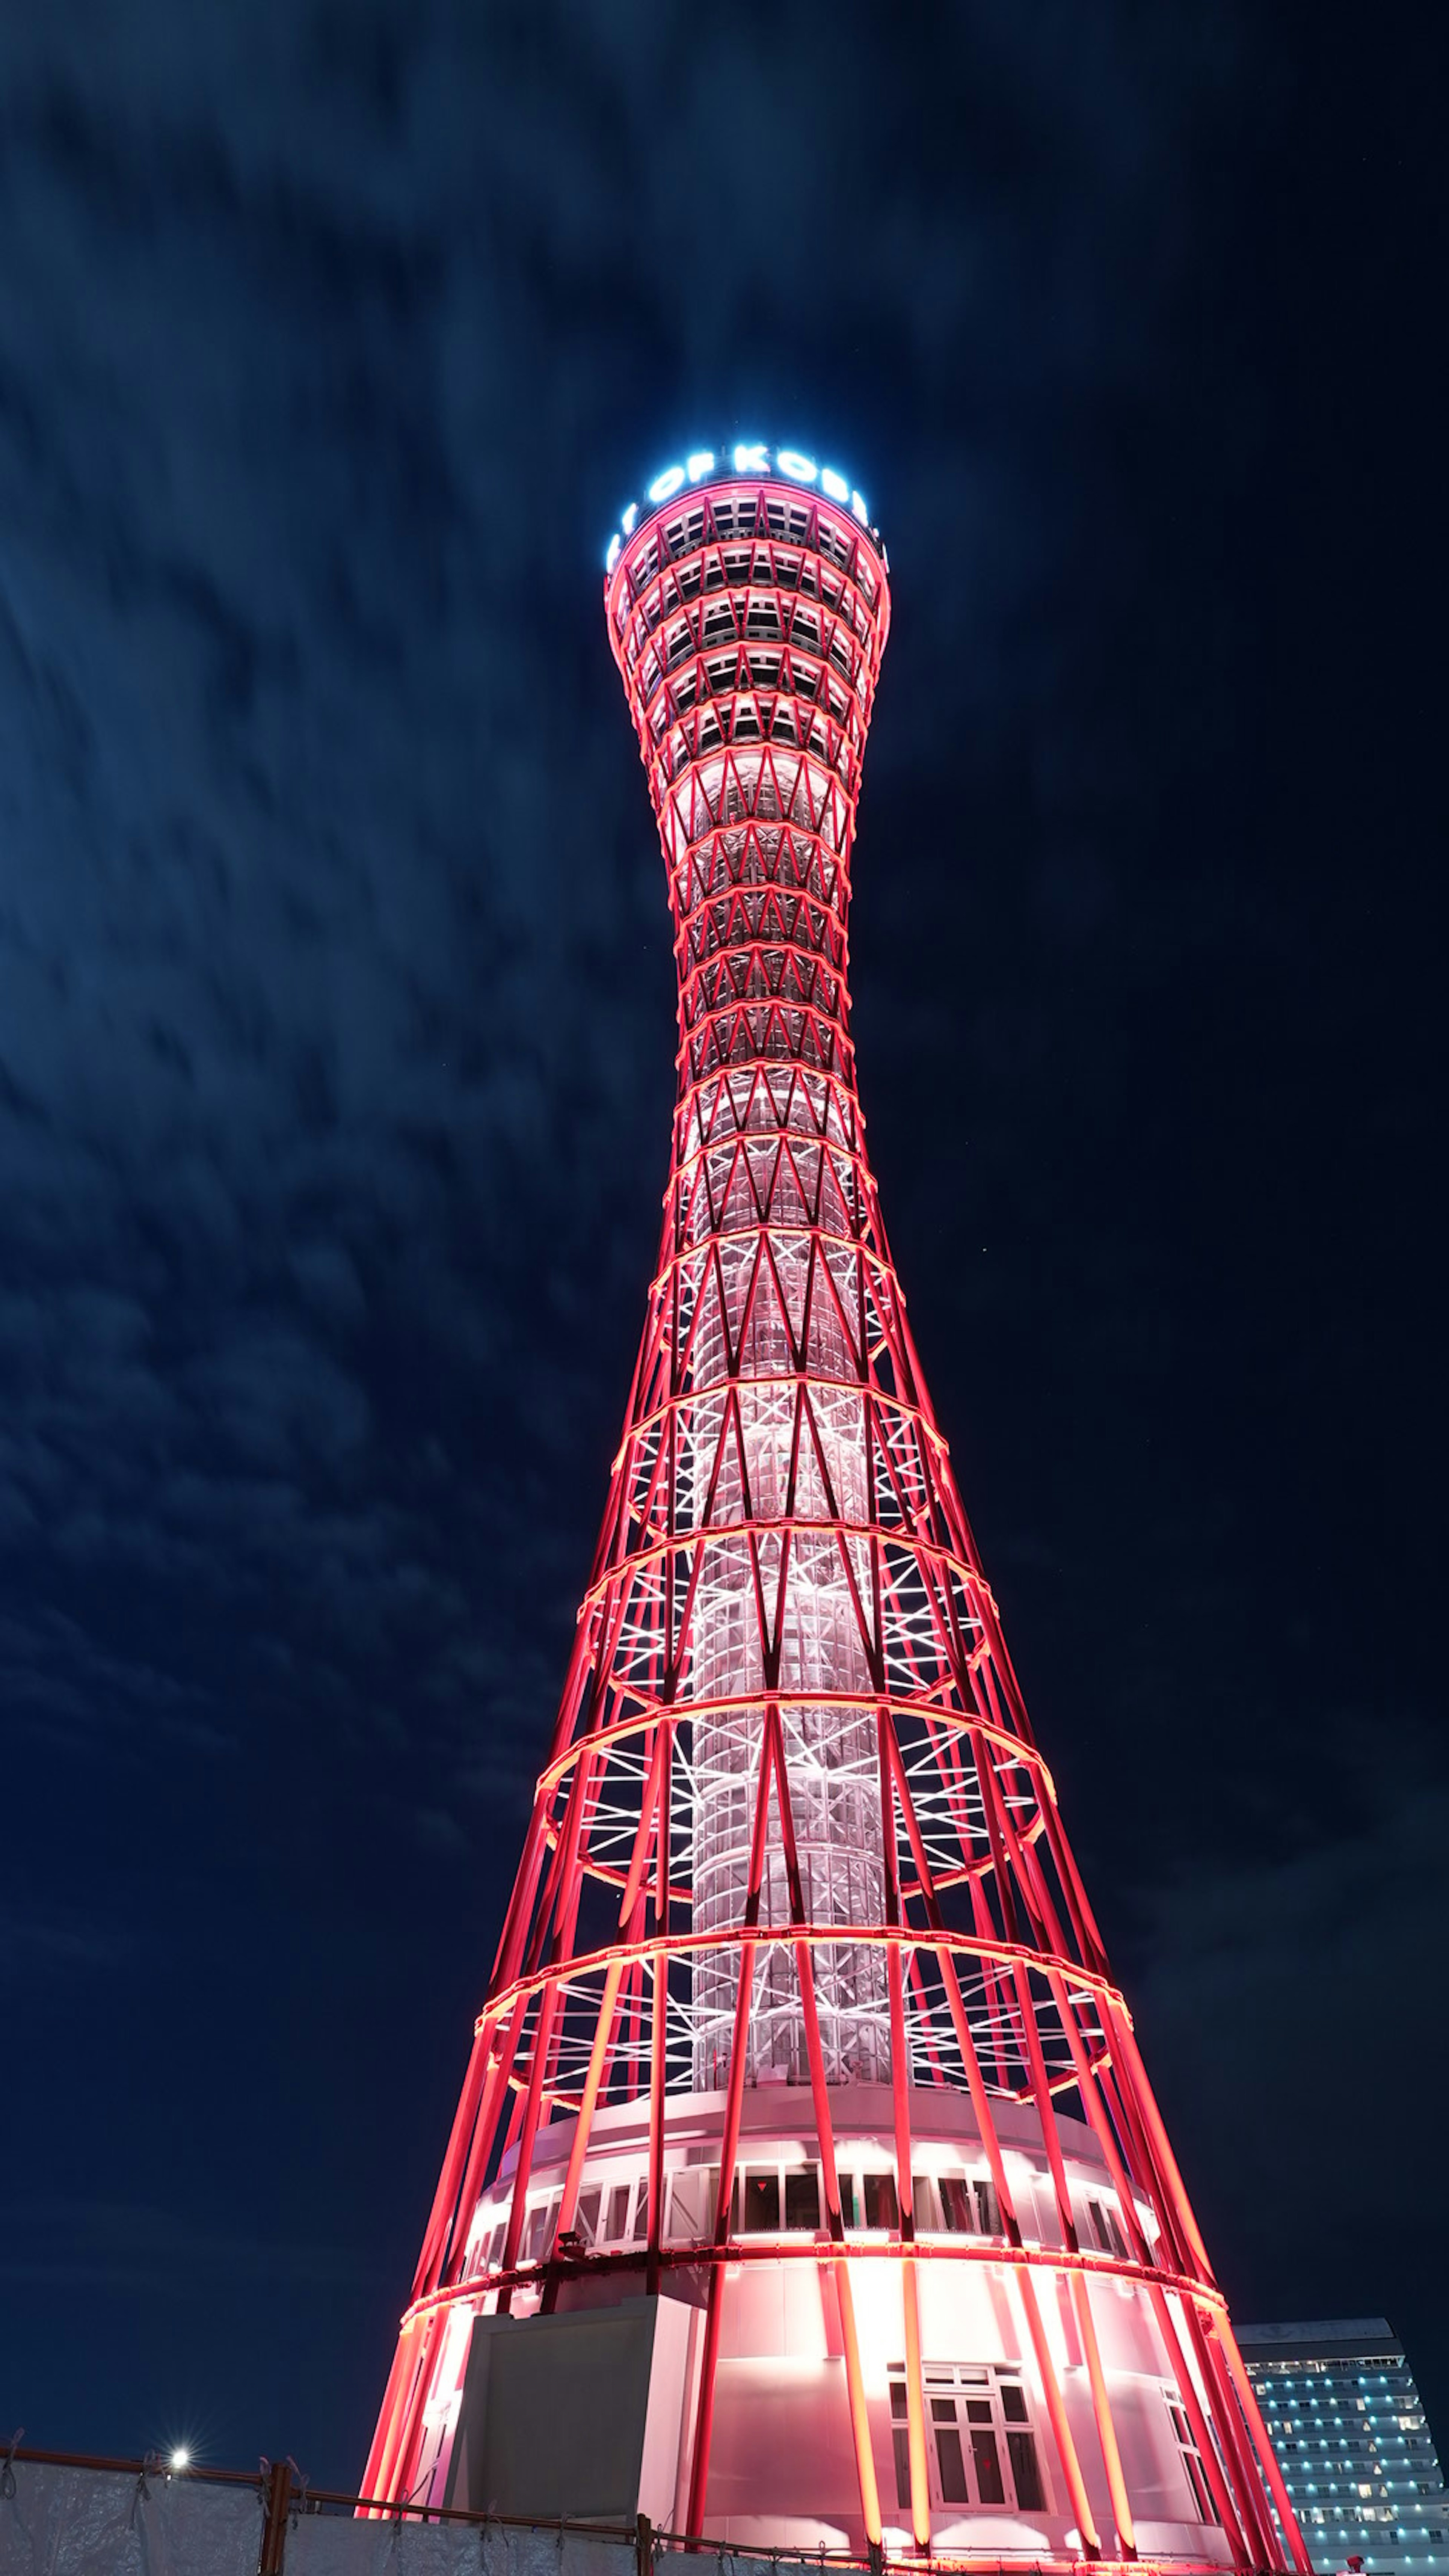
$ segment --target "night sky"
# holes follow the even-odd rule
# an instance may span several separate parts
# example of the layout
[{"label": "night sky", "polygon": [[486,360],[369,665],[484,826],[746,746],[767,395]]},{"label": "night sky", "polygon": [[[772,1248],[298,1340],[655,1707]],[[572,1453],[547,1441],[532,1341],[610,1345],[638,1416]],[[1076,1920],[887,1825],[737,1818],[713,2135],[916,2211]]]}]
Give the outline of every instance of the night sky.
[{"label": "night sky", "polygon": [[888,539],[896,610],[865,772],[852,929],[856,1029],[872,1148],[917,1337],[1035,1720],[1215,2258],[1239,2318],[1386,2312],[1448,2433],[1443,1268],[1445,13],[1214,5],[549,6],[431,0],[59,0],[0,29],[0,1655],[5,1711],[0,1919],[0,2426],[44,2445],[127,2452],[178,2438],[231,2465],[289,2450],[316,2483],[359,2475],[586,1575],[655,1255],[673,1079],[673,978],[661,859],[601,612],[602,548],[624,502],[677,451],[737,434],[828,452],[862,485]]}]

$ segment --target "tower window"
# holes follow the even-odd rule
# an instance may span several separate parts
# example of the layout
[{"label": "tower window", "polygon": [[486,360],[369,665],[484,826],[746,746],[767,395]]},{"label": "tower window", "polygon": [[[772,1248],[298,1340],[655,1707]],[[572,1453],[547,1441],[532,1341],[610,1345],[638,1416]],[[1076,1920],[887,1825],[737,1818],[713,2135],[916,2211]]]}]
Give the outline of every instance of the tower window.
[{"label": "tower window", "polygon": [[[980,2503],[1005,2503],[1005,2488],[993,2409],[989,2398],[967,2398],[965,2410],[970,2436],[974,2467]],[[941,2410],[942,2400],[933,2400],[933,2417]]]},{"label": "tower window", "polygon": [[778,2171],[771,2169],[749,2169],[745,2177],[741,2224],[742,2232],[778,2232],[780,2225],[780,2180]]},{"label": "tower window", "polygon": [[[931,2503],[937,2508],[1003,2508],[1029,2512],[1048,2509],[1042,2470],[1024,2386],[1014,2369],[927,2364],[924,2374],[928,2475]],[[898,2504],[905,2510],[910,2503],[907,2398],[904,2366],[893,2364],[889,2374]]]},{"label": "tower window", "polygon": [[814,2232],[820,2227],[820,2197],[817,2168],[812,2164],[802,2169],[787,2170],[785,2176],[785,2225],[788,2232]]},{"label": "tower window", "polygon": [[908,2412],[907,2390],[902,2372],[899,2376],[893,2374],[890,2381],[890,2396],[892,2419],[892,2436],[897,2504],[902,2512],[909,2512],[911,2507]]},{"label": "tower window", "polygon": [[1184,2411],[1175,2401],[1169,2398],[1166,2403],[1178,2449],[1192,2495],[1198,2519],[1203,2522],[1218,2522],[1220,2518],[1214,2505],[1199,2451]]},{"label": "tower window", "polygon": [[898,2228],[898,2210],[895,2180],[891,2174],[867,2173],[862,2177],[866,2229],[882,2229],[893,2232]]},{"label": "tower window", "polygon": [[1019,2382],[1001,2381],[1000,2392],[1002,2411],[1006,2424],[1006,2440],[1018,2505],[1023,2509],[1043,2509],[1045,2501],[1038,2466],[1034,2434],[1029,2429],[1024,2391]]},{"label": "tower window", "polygon": [[989,2179],[978,2177],[941,2176],[938,2183],[945,2227],[948,2232],[999,2235],[1002,2231],[996,2192]]},{"label": "tower window", "polygon": [[[931,2404],[932,2431],[942,2502],[968,2504],[972,2499],[968,2483],[955,2403],[952,2399],[933,2398]],[[998,2500],[988,2492],[980,2501]]]},{"label": "tower window", "polygon": [[536,2263],[543,2259],[551,2245],[554,2220],[559,2202],[557,2197],[534,2207],[530,2212],[523,2242],[522,2255],[525,2262]]},{"label": "tower window", "polygon": [[957,2233],[974,2233],[974,2210],[968,2182],[960,2176],[941,2176],[939,2186],[946,2231]]},{"label": "tower window", "polygon": [[1126,2259],[1127,2248],[1115,2211],[1110,2204],[1089,2197],[1086,2204],[1093,2237],[1099,2249],[1120,2259]]},{"label": "tower window", "polygon": [[676,2172],[671,2179],[668,2236],[673,2241],[707,2242],[714,2235],[718,2184],[718,2168],[694,2167]]}]

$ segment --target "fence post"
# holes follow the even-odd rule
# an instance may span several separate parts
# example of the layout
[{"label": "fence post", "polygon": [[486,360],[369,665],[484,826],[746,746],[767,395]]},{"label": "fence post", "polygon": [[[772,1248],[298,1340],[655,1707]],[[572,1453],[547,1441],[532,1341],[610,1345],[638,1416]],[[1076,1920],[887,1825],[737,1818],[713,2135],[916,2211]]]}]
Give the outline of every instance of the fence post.
[{"label": "fence post", "polygon": [[637,2576],[653,2576],[653,2536],[650,2518],[640,2512],[636,2519],[636,2542]]},{"label": "fence post", "polygon": [[291,2464],[288,2460],[272,2462],[264,2509],[264,2522],[258,2576],[280,2576],[284,2565],[285,2547],[292,2482]]}]

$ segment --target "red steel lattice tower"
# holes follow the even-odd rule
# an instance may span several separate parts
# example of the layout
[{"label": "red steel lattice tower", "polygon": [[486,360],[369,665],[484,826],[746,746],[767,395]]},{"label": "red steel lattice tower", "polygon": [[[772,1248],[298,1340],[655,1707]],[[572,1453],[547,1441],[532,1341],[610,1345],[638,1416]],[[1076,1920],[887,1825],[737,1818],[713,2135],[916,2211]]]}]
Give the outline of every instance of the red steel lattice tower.
[{"label": "red steel lattice tower", "polygon": [[740,448],[669,469],[611,546],[605,605],[663,841],[679,978],[678,1092],[661,1247],[624,1428],[570,1666],[368,2466],[364,2493],[555,2515],[599,2510],[600,2471],[573,2467],[580,2417],[617,2404],[625,2343],[599,2343],[601,2311],[644,2352],[645,2409],[624,2498],[670,2528],[740,2546],[1239,2570],[1310,2565],[1038,1751],[915,1350],[867,1156],[849,1024],[846,907],[862,756],[890,613],[884,548],[847,483],[796,452]]}]

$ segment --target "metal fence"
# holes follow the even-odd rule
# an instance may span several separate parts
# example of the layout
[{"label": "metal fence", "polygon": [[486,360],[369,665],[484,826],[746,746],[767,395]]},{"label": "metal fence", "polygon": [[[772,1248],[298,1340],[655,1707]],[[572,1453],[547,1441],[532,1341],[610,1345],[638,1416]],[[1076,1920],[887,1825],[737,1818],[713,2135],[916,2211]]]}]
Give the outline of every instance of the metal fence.
[{"label": "metal fence", "polygon": [[[104,2459],[14,2447],[0,2458],[0,2576],[465,2576],[655,2576],[658,2559],[681,2544],[640,2519],[635,2529],[568,2522],[543,2526],[460,2512],[380,2505],[369,2516],[366,2499],[310,2487],[290,2462],[262,2463],[257,2473],[172,2467],[163,2459]],[[822,2561],[751,2556],[704,2544],[689,2553],[699,2576],[820,2575]]]}]

